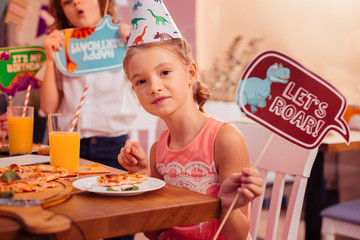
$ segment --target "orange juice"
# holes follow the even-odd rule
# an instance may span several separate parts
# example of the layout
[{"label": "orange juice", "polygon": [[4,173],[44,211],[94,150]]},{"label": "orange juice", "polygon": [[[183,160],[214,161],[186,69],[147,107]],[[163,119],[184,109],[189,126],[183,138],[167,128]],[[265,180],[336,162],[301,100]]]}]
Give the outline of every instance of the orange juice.
[{"label": "orange juice", "polygon": [[8,119],[9,141],[9,152],[12,154],[19,154],[30,153],[32,152],[33,134],[33,117],[9,117]]},{"label": "orange juice", "polygon": [[60,131],[58,132],[53,132],[49,133],[50,165],[57,166],[61,166],[67,169],[70,173],[77,172],[79,167],[80,145],[80,132],[70,132]]}]

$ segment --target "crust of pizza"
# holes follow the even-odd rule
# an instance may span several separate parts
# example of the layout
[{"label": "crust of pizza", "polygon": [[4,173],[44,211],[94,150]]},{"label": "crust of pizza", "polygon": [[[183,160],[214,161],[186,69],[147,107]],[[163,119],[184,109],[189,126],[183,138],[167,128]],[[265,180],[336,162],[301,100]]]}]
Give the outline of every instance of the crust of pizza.
[{"label": "crust of pizza", "polygon": [[96,182],[98,186],[110,187],[124,185],[129,185],[142,183],[144,181],[148,179],[146,173],[134,173],[130,174],[108,174],[97,178]]}]

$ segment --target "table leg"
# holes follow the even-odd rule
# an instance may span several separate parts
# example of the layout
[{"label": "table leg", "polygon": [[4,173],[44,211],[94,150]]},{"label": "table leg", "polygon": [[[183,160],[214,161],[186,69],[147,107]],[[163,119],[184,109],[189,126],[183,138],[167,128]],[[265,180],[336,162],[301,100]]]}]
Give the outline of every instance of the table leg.
[{"label": "table leg", "polygon": [[324,154],[323,152],[318,152],[317,156],[314,163],[308,182],[305,197],[305,240],[321,240],[321,222],[320,211],[324,208],[325,192],[325,181],[323,176]]}]

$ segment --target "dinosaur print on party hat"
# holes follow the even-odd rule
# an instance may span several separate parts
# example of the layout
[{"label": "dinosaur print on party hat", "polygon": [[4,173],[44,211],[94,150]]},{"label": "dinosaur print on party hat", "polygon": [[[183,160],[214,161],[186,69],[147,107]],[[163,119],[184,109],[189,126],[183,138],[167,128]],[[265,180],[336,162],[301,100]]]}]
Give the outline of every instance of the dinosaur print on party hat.
[{"label": "dinosaur print on party hat", "polygon": [[132,12],[132,18],[131,23],[130,36],[128,42],[128,46],[132,46],[145,43],[161,41],[176,38],[180,38],[182,37],[178,29],[165,6],[162,0],[131,0]]}]

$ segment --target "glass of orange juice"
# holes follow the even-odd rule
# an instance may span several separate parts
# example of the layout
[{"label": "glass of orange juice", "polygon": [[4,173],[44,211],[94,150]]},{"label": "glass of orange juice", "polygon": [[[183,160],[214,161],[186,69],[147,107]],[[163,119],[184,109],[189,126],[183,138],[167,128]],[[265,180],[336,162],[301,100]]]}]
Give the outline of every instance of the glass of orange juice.
[{"label": "glass of orange juice", "polygon": [[50,165],[55,166],[59,166],[63,167],[67,169],[71,175],[75,174],[77,177],[79,168],[80,144],[80,131],[79,118],[72,130],[70,129],[74,118],[75,114],[54,113],[48,115],[49,146],[50,158]]},{"label": "glass of orange juice", "polygon": [[24,107],[17,106],[7,107],[8,126],[9,136],[9,152],[11,156],[16,155],[32,153],[33,136],[34,114],[34,107],[28,105],[24,110]]}]

